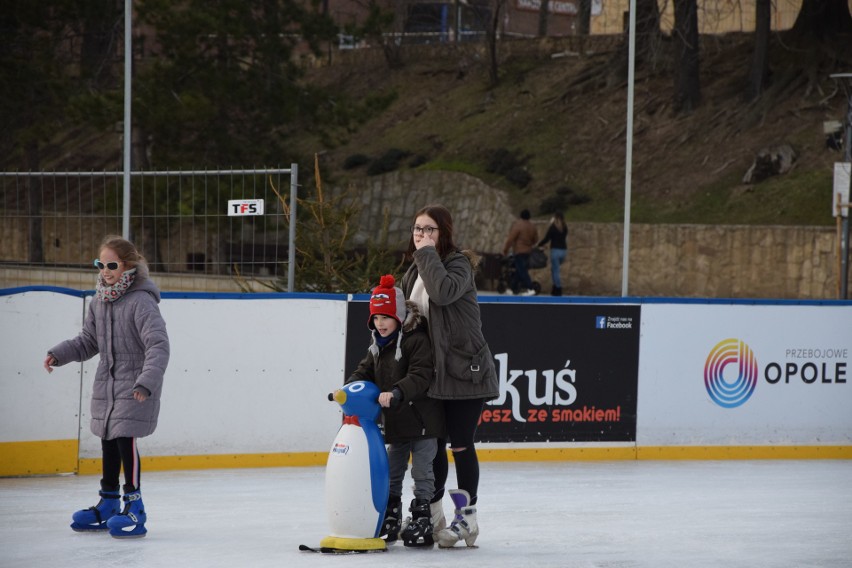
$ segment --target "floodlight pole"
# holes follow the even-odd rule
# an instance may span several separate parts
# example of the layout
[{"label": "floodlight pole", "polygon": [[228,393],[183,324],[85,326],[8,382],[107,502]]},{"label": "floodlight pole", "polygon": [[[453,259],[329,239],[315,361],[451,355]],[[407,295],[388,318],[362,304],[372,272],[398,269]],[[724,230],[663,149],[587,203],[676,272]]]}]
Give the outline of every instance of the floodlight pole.
[{"label": "floodlight pole", "polygon": [[[845,119],[844,139],[843,144],[845,162],[852,164],[852,73],[830,74],[831,78],[840,82],[847,97],[847,111]],[[847,206],[841,222],[841,255],[840,280],[841,284],[840,299],[848,299],[849,247],[849,217],[850,213]],[[850,175],[850,190],[848,195],[852,196],[852,175]]]},{"label": "floodlight pole", "polygon": [[130,201],[131,189],[130,185],[131,159],[131,88],[132,66],[132,0],[125,0],[124,59],[124,106],[123,129],[123,200],[122,223],[122,236],[126,239],[130,239]]},{"label": "floodlight pole", "polygon": [[298,163],[292,163],[290,173],[291,178],[290,191],[289,243],[288,254],[288,292],[294,292],[295,262],[296,242],[295,244],[296,233],[298,178]]},{"label": "floodlight pole", "polygon": [[[841,248],[842,252],[841,281],[841,299],[848,299],[849,245],[849,211],[847,206],[846,213],[842,218]],[[844,160],[848,163],[852,164],[852,87],[847,90],[847,112],[845,124],[844,149]],[[852,175],[850,175],[850,190],[848,195],[852,195]],[[852,81],[852,77],[848,80]]]},{"label": "floodlight pole", "polygon": [[627,119],[626,132],[625,177],[624,216],[623,243],[622,294],[624,298],[628,293],[628,285],[630,238],[631,196],[632,161],[634,108],[635,48],[636,20],[636,0],[630,0],[629,9],[629,40],[628,73]]}]

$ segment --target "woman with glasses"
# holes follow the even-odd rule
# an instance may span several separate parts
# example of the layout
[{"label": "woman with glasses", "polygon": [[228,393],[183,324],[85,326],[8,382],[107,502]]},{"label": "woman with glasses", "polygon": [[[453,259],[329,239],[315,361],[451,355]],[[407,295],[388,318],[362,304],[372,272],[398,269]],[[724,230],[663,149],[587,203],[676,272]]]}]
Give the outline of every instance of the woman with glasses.
[{"label": "woman with glasses", "polygon": [[[67,340],[49,350],[43,366],[49,373],[56,367],[72,362],[81,362],[100,354],[92,390],[91,409],[91,431],[101,439],[103,464],[99,504],[73,514],[71,528],[77,532],[108,531],[115,538],[140,537],[146,535],[145,523],[147,519],[140,492],[140,459],[135,439],[152,434],[157,424],[163,379],[170,355],[169,339],[159,310],[160,292],[150,279],[146,263],[132,243],[120,237],[111,236],[104,239],[94,265],[99,271],[95,296],[91,303],[81,332],[76,338]],[[124,511],[119,506],[120,474],[124,468]]]},{"label": "woman with glasses", "polygon": [[467,546],[473,546],[479,533],[476,514],[479,478],[479,464],[474,443],[475,432],[485,402],[499,395],[498,382],[492,355],[482,333],[480,311],[474,277],[479,258],[473,251],[460,251],[454,242],[451,212],[441,205],[430,205],[415,214],[407,255],[413,262],[403,277],[402,286],[405,297],[415,303],[426,317],[434,354],[435,380],[429,391],[429,397],[444,400],[447,435],[455,464],[458,489],[448,491],[456,509],[454,517],[448,527],[441,503],[448,471],[446,440],[438,439],[438,450],[433,466],[435,477],[435,495],[432,500],[431,510],[435,539],[441,548],[449,548],[463,540]]}]

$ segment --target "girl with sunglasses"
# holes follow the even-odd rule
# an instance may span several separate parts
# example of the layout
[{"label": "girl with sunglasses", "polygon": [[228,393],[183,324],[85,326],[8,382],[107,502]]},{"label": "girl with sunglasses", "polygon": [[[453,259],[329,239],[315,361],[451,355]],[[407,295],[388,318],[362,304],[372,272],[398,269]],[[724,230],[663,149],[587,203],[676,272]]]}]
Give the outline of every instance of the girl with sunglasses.
[{"label": "girl with sunglasses", "polygon": [[[91,410],[91,431],[101,439],[103,464],[99,504],[73,514],[71,528],[77,532],[108,531],[115,538],[141,537],[146,534],[145,523],[147,519],[140,491],[140,462],[136,439],[152,434],[157,426],[163,378],[169,359],[170,349],[166,326],[159,310],[160,292],[150,279],[146,263],[132,243],[120,237],[110,236],[103,241],[94,264],[99,271],[95,296],[90,305],[81,333],[75,338],[64,341],[48,351],[43,365],[49,373],[56,367],[72,362],[81,362],[100,354],[92,391]],[[120,509],[120,473],[124,467],[124,510]]]}]

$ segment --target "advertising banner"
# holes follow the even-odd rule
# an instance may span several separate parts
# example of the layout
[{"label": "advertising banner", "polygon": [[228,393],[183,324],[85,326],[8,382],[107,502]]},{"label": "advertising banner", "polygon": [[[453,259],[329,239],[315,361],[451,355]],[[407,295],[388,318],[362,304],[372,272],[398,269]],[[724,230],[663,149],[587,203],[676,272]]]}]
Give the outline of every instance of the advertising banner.
[{"label": "advertising banner", "polygon": [[638,443],[645,446],[827,445],[852,443],[852,324],[852,307],[834,306],[752,305],[643,305],[643,331],[640,372]]},{"label": "advertising banner", "polygon": [[[476,439],[485,442],[635,442],[640,315],[640,306],[620,305],[582,305],[547,303],[481,303],[484,334],[493,354],[500,386],[500,397],[485,405]],[[367,302],[352,302],[350,306],[347,339],[346,373],[351,373],[366,353],[370,338],[367,326],[369,312]]]}]

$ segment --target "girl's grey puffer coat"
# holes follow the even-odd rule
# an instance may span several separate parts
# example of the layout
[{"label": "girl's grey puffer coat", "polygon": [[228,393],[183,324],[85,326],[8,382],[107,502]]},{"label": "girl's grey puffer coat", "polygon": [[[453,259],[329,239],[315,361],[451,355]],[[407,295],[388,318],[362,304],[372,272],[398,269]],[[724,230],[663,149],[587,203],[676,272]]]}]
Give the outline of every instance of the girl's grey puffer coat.
[{"label": "girl's grey puffer coat", "polygon": [[[159,310],[160,293],[157,287],[148,277],[147,267],[140,263],[133,283],[122,297],[110,303],[97,298],[92,299],[82,331],[76,338],[65,341],[49,350],[60,366],[73,362],[85,361],[100,353],[100,361],[95,374],[91,403],[91,432],[102,439],[114,439],[120,437],[144,437],[154,432],[158,418],[164,373],[169,360],[170,349],[166,326]],[[149,396],[143,403],[133,399],[133,391],[141,388],[149,392]]]}]

